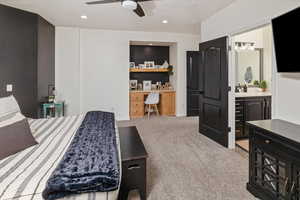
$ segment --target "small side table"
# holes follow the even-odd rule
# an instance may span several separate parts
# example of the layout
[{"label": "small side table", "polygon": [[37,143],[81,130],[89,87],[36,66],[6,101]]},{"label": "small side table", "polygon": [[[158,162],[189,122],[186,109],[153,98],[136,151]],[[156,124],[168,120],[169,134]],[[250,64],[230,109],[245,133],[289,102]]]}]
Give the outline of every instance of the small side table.
[{"label": "small side table", "polygon": [[119,128],[120,142],[122,162],[122,177],[119,196],[118,200],[123,200],[127,199],[130,191],[135,189],[139,190],[141,200],[146,200],[147,197],[146,192],[146,163],[148,155],[145,148],[143,143],[139,135],[138,131],[136,127],[125,127],[123,128]]},{"label": "small side table", "polygon": [[58,117],[64,116],[64,101],[60,101],[62,102],[48,103],[42,103],[43,117],[46,118],[47,118],[47,111],[49,110],[51,118],[52,117],[60,116]]}]

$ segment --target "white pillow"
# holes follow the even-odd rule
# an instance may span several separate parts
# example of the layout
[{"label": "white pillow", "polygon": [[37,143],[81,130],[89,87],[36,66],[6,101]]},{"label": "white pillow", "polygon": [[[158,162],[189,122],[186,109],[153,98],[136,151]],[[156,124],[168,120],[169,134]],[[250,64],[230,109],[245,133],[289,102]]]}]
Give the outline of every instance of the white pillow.
[{"label": "white pillow", "polygon": [[20,109],[20,108],[14,96],[7,96],[9,97],[0,98],[0,121],[3,121],[8,119],[15,115],[16,113],[21,112]]}]

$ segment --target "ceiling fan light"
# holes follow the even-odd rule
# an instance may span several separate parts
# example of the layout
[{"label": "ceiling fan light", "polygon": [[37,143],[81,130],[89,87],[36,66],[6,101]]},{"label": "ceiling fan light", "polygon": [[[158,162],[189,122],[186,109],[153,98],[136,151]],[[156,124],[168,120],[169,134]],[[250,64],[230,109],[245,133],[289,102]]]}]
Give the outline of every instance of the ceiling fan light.
[{"label": "ceiling fan light", "polygon": [[137,4],[136,1],[132,0],[125,0],[123,1],[122,2],[122,6],[127,9],[134,10],[137,8]]}]

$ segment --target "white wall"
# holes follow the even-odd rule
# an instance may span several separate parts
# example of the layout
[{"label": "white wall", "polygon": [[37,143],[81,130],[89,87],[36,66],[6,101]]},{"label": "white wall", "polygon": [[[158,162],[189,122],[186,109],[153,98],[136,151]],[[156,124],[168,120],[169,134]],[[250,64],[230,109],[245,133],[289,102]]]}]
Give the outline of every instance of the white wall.
[{"label": "white wall", "polygon": [[272,90],[272,68],[273,50],[273,43],[272,26],[270,25],[263,28],[263,44],[264,54],[263,58],[264,66],[264,78],[267,82],[267,83],[269,90]]},{"label": "white wall", "polygon": [[231,34],[240,33],[268,23],[272,20],[271,19],[297,7],[300,6],[299,0],[238,0],[233,3],[227,7],[221,10],[214,15],[203,22],[201,26],[201,35],[202,41],[206,41],[226,35]]},{"label": "white wall", "polygon": [[244,33],[240,34],[235,36],[234,40],[236,41],[234,42],[254,42],[255,44],[255,48],[263,48],[263,29],[257,29]]},{"label": "white wall", "polygon": [[[234,36],[234,42],[254,42],[255,44],[255,48],[262,48],[263,50],[263,59],[264,71],[263,75],[264,75],[263,79],[267,81],[268,89],[269,90],[271,90],[272,83],[272,58],[273,48],[272,44],[273,40],[272,33],[272,27],[273,26],[270,25],[260,28],[240,34]],[[240,77],[237,73],[235,77]],[[256,78],[255,78],[254,80],[260,80]]]},{"label": "white wall", "polygon": [[[271,22],[271,19],[291,10],[300,6],[300,2],[297,0],[238,0],[227,7],[221,10],[211,17],[204,21],[201,25],[201,35],[202,41],[206,41],[220,37],[244,32],[262,26]],[[272,100],[272,110],[273,118],[277,118],[286,120],[300,124],[300,108],[299,103],[300,96],[299,92],[294,91],[300,91],[300,74],[292,75],[281,75],[276,72],[276,63],[273,55],[272,64],[272,91],[273,95]],[[234,133],[231,133],[229,137],[229,143],[231,148],[234,147]],[[230,72],[230,79],[233,80],[235,79]],[[235,123],[230,121],[230,124],[233,128]],[[230,69],[234,67],[234,65],[230,65]],[[229,98],[231,100],[233,95],[231,94]],[[235,116],[231,112],[230,117]],[[230,63],[234,63],[231,59]],[[230,83],[234,85],[234,82]]]},{"label": "white wall", "polygon": [[[182,115],[186,115],[186,51],[197,50],[200,40],[200,36],[194,35],[167,33],[136,32],[124,31],[116,31],[89,29],[85,29],[58,27],[56,29],[56,47],[57,55],[65,51],[65,55],[58,55],[56,59],[56,68],[57,74],[61,73],[56,80],[58,93],[65,99],[68,104],[70,109],[75,107],[78,108],[78,100],[80,105],[78,109],[67,112],[70,114],[74,114],[86,112],[92,110],[99,110],[114,111],[118,120],[122,120],[129,119],[129,72],[128,68],[129,58],[129,41],[138,41],[168,42],[176,44],[177,50],[171,49],[171,61],[176,63],[175,69],[175,73],[173,78],[176,83],[175,87],[177,91],[176,100],[176,111],[178,116]],[[66,82],[74,87],[62,84]],[[79,85],[80,91],[75,90]],[[70,70],[71,76],[67,75]],[[68,51],[71,46],[72,50]],[[74,36],[79,35],[79,37]],[[66,74],[66,76],[61,75]]]},{"label": "white wall", "polygon": [[56,88],[58,92],[58,98],[62,100],[66,100],[65,104],[66,114],[69,115],[74,115],[80,113],[80,68],[79,61],[80,63],[79,54],[79,31],[72,28],[56,28],[55,55],[55,82]]}]

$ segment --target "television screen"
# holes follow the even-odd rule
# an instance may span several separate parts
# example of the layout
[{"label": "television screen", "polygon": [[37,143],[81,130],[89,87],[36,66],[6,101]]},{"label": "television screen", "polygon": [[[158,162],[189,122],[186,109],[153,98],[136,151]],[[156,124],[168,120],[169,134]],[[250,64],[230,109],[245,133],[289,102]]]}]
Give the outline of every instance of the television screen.
[{"label": "television screen", "polygon": [[300,72],[300,26],[299,28],[300,20],[300,7],[288,13],[278,17],[272,20],[273,33],[274,39],[277,67],[278,72]]}]

